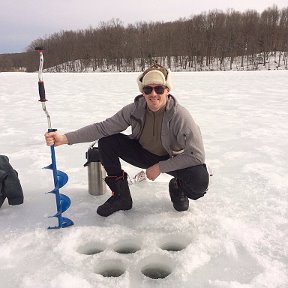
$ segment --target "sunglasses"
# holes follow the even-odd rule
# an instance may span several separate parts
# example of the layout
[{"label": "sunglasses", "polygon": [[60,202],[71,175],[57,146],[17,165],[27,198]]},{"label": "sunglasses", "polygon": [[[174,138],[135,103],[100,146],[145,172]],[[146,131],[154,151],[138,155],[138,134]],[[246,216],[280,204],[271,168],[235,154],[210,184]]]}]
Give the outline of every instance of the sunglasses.
[{"label": "sunglasses", "polygon": [[144,86],[143,88],[143,92],[146,94],[151,94],[154,89],[155,93],[159,94],[163,94],[165,90],[166,87],[164,86],[158,85],[160,86],[151,87],[153,86]]}]

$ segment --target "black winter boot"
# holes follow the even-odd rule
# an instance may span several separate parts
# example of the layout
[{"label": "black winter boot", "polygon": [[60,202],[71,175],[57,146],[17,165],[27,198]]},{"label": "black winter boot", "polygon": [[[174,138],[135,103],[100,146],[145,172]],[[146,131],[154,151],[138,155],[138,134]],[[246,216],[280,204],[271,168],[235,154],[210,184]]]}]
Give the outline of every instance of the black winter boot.
[{"label": "black winter boot", "polygon": [[1,207],[5,200],[6,196],[4,196],[1,192],[0,190],[0,207]]},{"label": "black winter boot", "polygon": [[188,210],[189,206],[189,200],[187,196],[184,193],[179,186],[178,182],[176,178],[172,178],[169,183],[169,192],[171,200],[175,209],[175,210],[179,211],[179,212]]},{"label": "black winter boot", "polygon": [[123,171],[123,175],[121,176],[106,176],[105,181],[111,190],[112,192],[112,196],[103,204],[98,207],[97,212],[100,216],[106,217],[112,214],[117,211],[122,210],[128,210],[132,208],[132,200],[129,187],[128,184],[127,178],[127,174]]}]

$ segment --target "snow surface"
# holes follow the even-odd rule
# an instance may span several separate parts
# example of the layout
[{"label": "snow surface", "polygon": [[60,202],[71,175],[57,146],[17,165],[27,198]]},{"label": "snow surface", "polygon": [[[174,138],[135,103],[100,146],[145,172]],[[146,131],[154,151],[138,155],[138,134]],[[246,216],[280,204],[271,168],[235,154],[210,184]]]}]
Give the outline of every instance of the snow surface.
[{"label": "snow surface", "polygon": [[[288,105],[288,71],[260,71],[254,72],[197,72],[173,73],[174,86],[173,93],[183,105],[189,109],[201,128],[205,144],[208,164],[212,167],[214,174],[210,188],[206,196],[196,201],[190,201],[190,210],[181,214],[173,210],[168,193],[169,175],[162,175],[153,182],[137,183],[130,186],[134,204],[133,210],[116,213],[106,219],[96,215],[96,208],[110,196],[108,192],[101,196],[93,196],[88,193],[87,168],[83,167],[86,152],[91,143],[57,147],[56,152],[58,168],[69,175],[69,181],[60,192],[67,195],[72,199],[72,206],[63,214],[75,222],[74,226],[58,230],[47,230],[48,225],[53,227],[55,218],[47,218],[55,213],[55,197],[46,193],[53,188],[52,171],[40,169],[50,163],[50,149],[45,145],[43,135],[47,128],[46,117],[38,101],[37,74],[15,73],[0,73],[0,149],[0,153],[8,156],[13,167],[18,171],[25,197],[24,205],[10,207],[6,201],[0,210],[0,285],[4,288],[45,288],[160,287],[281,288],[288,287],[288,230],[287,215]],[[124,105],[130,103],[137,94],[136,73],[46,74],[44,78],[47,98],[47,108],[51,115],[53,127],[63,132],[75,129],[110,116]],[[152,274],[164,269],[169,275],[162,279],[152,279]],[[132,178],[139,169],[123,163],[125,169]],[[149,278],[143,274],[147,268],[152,273]],[[104,277],[114,274],[118,273],[119,277]]]}]

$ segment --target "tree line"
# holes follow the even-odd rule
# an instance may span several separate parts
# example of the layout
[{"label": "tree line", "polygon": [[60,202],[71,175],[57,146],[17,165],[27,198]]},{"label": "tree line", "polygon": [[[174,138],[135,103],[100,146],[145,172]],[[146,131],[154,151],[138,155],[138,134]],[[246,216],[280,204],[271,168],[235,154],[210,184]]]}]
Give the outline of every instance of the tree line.
[{"label": "tree line", "polygon": [[54,67],[65,62],[68,71],[73,71],[73,61],[78,60],[78,71],[84,71],[88,67],[93,71],[105,71],[113,69],[113,71],[135,71],[144,69],[156,59],[171,68],[172,64],[182,70],[186,70],[194,67],[208,67],[216,59],[220,66],[225,59],[229,58],[231,68],[235,57],[241,57],[241,66],[244,66],[244,59],[246,63],[258,60],[260,54],[262,63],[265,67],[270,52],[282,51],[279,55],[279,65],[285,62],[287,70],[288,48],[288,7],[280,10],[275,5],[266,9],[261,14],[254,10],[248,10],[244,12],[239,12],[231,9],[226,12],[215,10],[170,22],[139,22],[125,26],[119,19],[113,19],[107,22],[101,22],[98,27],[75,31],[62,31],[44,38],[35,39],[30,45],[25,53],[11,54],[0,54],[0,71],[18,70],[22,67],[29,72],[38,70],[38,56],[34,49],[38,46],[45,47],[45,59],[44,68]]}]

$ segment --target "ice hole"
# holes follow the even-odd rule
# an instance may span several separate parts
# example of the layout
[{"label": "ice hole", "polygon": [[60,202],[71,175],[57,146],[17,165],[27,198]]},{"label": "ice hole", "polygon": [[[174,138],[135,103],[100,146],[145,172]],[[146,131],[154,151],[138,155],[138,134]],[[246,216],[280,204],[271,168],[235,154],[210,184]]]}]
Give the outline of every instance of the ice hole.
[{"label": "ice hole", "polygon": [[175,235],[169,235],[164,238],[160,241],[159,246],[162,250],[165,250],[171,252],[178,252],[183,250],[188,246],[191,241],[192,240],[186,237],[188,236],[177,234],[173,234]]},{"label": "ice hole", "polygon": [[141,273],[145,276],[152,279],[163,279],[169,276],[173,271],[174,266],[175,266],[170,258],[164,255],[155,254],[147,257],[141,260],[139,264]]},{"label": "ice hole", "polygon": [[97,273],[101,275],[104,277],[119,277],[125,273],[125,270],[123,270],[119,268],[114,268],[110,267],[110,268],[105,269],[107,270],[102,270]]},{"label": "ice hole", "polygon": [[102,275],[104,277],[119,277],[124,274],[126,269],[124,265],[120,260],[116,259],[112,259],[110,260],[104,260],[100,261],[95,270],[95,273]]},{"label": "ice hole", "polygon": [[161,267],[160,265],[151,263],[153,264],[148,265],[148,266],[143,268],[142,271],[143,275],[152,279],[163,279],[170,275],[172,271],[166,267]]},{"label": "ice hole", "polygon": [[186,248],[186,245],[181,244],[183,243],[178,243],[170,242],[172,243],[167,243],[163,244],[160,248],[163,250],[164,250],[171,252],[176,252],[181,251]]},{"label": "ice hole", "polygon": [[78,252],[85,255],[93,255],[98,254],[104,251],[105,249],[105,247],[103,243],[94,242],[90,242],[82,245],[78,248]]},{"label": "ice hole", "polygon": [[116,243],[113,247],[113,250],[118,253],[121,254],[131,254],[135,253],[141,249],[140,240],[136,239],[124,239],[126,240],[121,240]]}]

